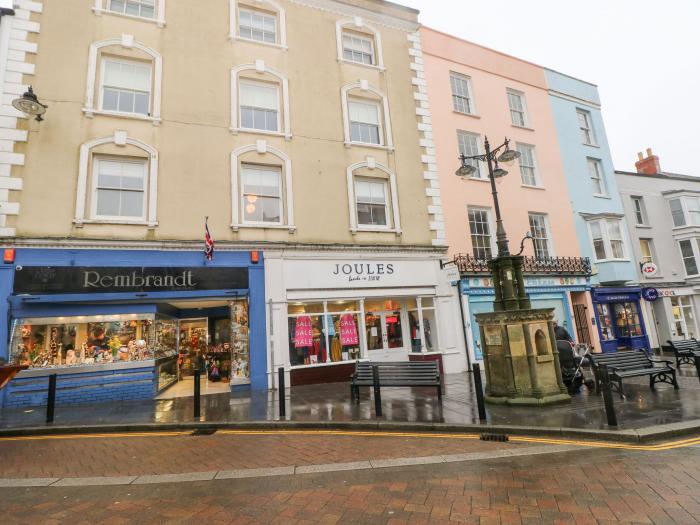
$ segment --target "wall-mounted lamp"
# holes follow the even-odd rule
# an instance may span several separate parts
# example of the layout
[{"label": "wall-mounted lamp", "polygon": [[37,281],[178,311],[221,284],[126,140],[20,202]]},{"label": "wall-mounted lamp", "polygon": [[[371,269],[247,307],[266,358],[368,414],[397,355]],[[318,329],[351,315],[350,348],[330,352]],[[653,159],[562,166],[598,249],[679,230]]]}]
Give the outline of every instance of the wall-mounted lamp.
[{"label": "wall-mounted lamp", "polygon": [[48,106],[41,103],[35,94],[34,94],[32,86],[29,86],[28,91],[23,94],[21,98],[15,99],[12,102],[12,106],[16,109],[28,115],[36,117],[36,121],[40,122],[44,120],[42,116],[45,113]]}]

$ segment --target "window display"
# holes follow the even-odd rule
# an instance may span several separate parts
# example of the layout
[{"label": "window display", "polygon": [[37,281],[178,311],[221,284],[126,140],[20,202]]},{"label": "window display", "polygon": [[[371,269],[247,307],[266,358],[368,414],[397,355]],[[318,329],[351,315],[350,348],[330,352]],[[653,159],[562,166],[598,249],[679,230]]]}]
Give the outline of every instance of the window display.
[{"label": "window display", "polygon": [[34,368],[86,365],[149,360],[154,358],[154,354],[159,345],[156,341],[154,326],[155,316],[133,314],[86,316],[26,319],[15,319],[12,323],[10,353],[12,362]]},{"label": "window display", "polygon": [[620,337],[635,337],[642,336],[642,331],[640,317],[635,303],[618,303],[614,305],[617,330]]},{"label": "window display", "polygon": [[179,368],[181,376],[190,376],[194,374],[195,369],[204,369],[204,358],[208,345],[208,325],[206,317],[201,319],[195,319],[181,320],[179,324]]},{"label": "window display", "polygon": [[[230,322],[231,348],[231,369],[230,371],[232,384],[246,384],[250,382],[249,333],[249,322],[248,299],[241,299],[231,302],[230,306],[231,316]],[[224,348],[227,343],[223,343]],[[225,348],[221,349],[225,352]]]},{"label": "window display", "polygon": [[605,304],[597,304],[596,306],[598,313],[598,317],[600,325],[600,330],[601,336],[603,341],[608,341],[616,339],[613,328],[609,305]]}]

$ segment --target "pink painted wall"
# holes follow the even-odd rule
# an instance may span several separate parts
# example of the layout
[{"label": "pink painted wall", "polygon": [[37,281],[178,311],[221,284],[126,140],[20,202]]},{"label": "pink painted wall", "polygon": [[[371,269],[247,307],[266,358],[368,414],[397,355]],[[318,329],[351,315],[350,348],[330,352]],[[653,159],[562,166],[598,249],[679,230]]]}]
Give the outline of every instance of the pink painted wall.
[{"label": "pink painted wall", "polygon": [[[569,198],[543,69],[538,66],[427,28],[421,28],[421,35],[441,190],[450,254],[472,254],[467,206],[489,207],[495,224],[490,184],[480,180],[461,180],[453,174],[459,166],[457,130],[480,134],[482,143],[485,135],[494,146],[502,143],[505,136],[512,140],[512,148],[518,142],[534,146],[538,173],[543,189],[523,188],[518,161],[509,166],[502,166],[510,172],[497,183],[504,225],[509,235],[511,252],[518,253],[521,239],[529,229],[528,211],[548,214],[554,256],[580,256]],[[470,76],[477,117],[460,114],[453,110],[450,77],[451,71]],[[507,95],[508,88],[525,93],[530,129],[517,128],[511,124]],[[532,243],[528,243],[525,254],[532,255]],[[495,239],[495,226],[492,233]]]}]

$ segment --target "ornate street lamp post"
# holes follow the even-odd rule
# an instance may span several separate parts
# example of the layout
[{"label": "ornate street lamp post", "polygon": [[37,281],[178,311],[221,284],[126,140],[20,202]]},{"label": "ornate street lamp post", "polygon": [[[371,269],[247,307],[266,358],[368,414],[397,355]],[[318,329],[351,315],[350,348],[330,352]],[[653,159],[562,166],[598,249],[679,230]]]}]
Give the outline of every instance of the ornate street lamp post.
[{"label": "ornate street lamp post", "polygon": [[475,162],[487,163],[496,218],[497,256],[488,262],[493,279],[494,293],[494,312],[475,314],[476,320],[480,327],[482,349],[487,382],[486,397],[487,402],[520,405],[545,405],[570,399],[562,380],[553,324],[553,309],[533,309],[525,287],[523,272],[524,261],[521,250],[516,256],[510,253],[507,235],[503,223],[496,184],[496,179],[507,175],[507,171],[499,167],[499,162],[508,163],[520,158],[520,153],[510,149],[508,138],[493,150],[487,138],[484,143],[485,154],[472,156],[460,155],[461,164],[455,175],[465,180],[477,170]]}]

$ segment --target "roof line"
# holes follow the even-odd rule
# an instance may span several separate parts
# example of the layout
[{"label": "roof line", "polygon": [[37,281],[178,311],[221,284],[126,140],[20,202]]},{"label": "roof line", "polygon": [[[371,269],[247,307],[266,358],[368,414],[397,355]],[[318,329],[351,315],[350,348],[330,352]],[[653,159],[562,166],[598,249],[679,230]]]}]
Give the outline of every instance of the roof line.
[{"label": "roof line", "polygon": [[573,76],[566,73],[563,73],[557,70],[550,68],[545,67],[546,70],[569,78],[589,85],[593,87],[597,88],[600,87],[596,84]]}]

